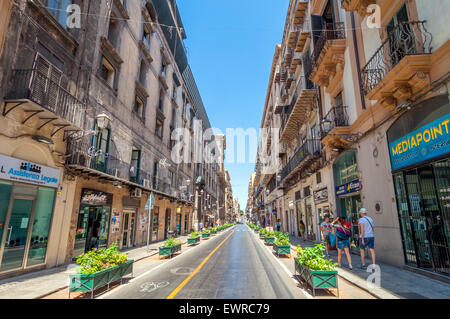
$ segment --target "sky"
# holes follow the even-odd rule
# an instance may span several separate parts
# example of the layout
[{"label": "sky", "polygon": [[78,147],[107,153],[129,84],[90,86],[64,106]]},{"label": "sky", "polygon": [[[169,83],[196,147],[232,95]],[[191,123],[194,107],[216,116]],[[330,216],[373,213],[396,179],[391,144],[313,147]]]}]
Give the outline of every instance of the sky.
[{"label": "sky", "polygon": [[[185,43],[188,54],[188,60],[192,70],[212,127],[220,130],[225,134],[227,128],[260,129],[273,57],[276,45],[281,44],[289,0],[177,0],[178,6],[187,36]],[[233,193],[239,200],[241,209],[245,210],[248,193],[248,184],[255,167],[255,158],[249,158],[250,151],[247,150],[245,163],[237,163],[237,153],[234,157],[235,163],[226,163],[233,159],[225,150],[225,167],[229,171]],[[230,144],[229,137],[226,144]],[[256,155],[256,148],[252,151]]]}]

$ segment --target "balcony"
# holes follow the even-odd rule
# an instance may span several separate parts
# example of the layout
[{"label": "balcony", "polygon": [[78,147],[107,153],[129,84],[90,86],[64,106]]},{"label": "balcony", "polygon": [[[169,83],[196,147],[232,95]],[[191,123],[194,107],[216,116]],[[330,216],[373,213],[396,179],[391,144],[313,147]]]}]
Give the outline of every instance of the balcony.
[{"label": "balcony", "polygon": [[308,140],[302,145],[298,149],[285,167],[281,170],[281,181],[282,181],[294,175],[295,173],[308,166],[314,161],[318,159],[321,155],[320,140],[315,139],[313,140]]},{"label": "balcony", "polygon": [[3,116],[5,116],[16,108],[19,108],[28,115],[22,122],[23,125],[35,116],[40,119],[38,130],[51,123],[55,128],[51,134],[52,138],[59,130],[70,131],[75,131],[82,130],[84,122],[85,104],[80,101],[57,83],[46,75],[33,68],[28,70],[13,70],[9,89],[6,93],[5,98],[5,105],[3,111]]},{"label": "balcony", "polygon": [[282,122],[280,142],[287,142],[297,135],[299,127],[306,122],[309,113],[316,104],[317,90],[312,88],[306,88],[305,77],[300,77],[292,98],[290,105],[285,107],[282,114]]},{"label": "balcony", "polygon": [[95,177],[105,182],[115,182],[132,187],[136,187],[166,195],[175,199],[188,201],[192,201],[191,197],[187,198],[185,193],[181,192],[170,184],[155,176],[154,176],[143,170],[123,161],[112,155],[101,151],[92,146],[91,140],[88,138],[78,140],[69,139],[67,150],[66,167],[76,175],[83,175],[89,178]]},{"label": "balcony", "polygon": [[402,22],[391,32],[365,66],[361,69],[362,79],[362,85],[364,92],[369,100],[377,100],[386,106],[394,106],[412,97],[430,86],[430,81],[429,74],[431,67],[431,47],[432,35],[426,30],[425,21]]},{"label": "balcony", "polygon": [[349,144],[343,137],[349,134],[349,121],[347,111],[347,106],[334,106],[327,114],[322,121],[321,126],[321,133],[322,143],[331,147],[332,148],[343,148]]},{"label": "balcony", "polygon": [[342,8],[346,10],[347,11],[354,11],[358,13],[361,17],[366,17],[364,16],[368,15],[367,9],[369,5],[376,4],[378,0],[343,0],[342,3]]},{"label": "balcony", "polygon": [[338,23],[330,23],[326,24],[324,29],[315,44],[309,69],[311,70],[310,79],[315,82],[320,86],[328,88],[327,93],[332,92],[342,78],[344,66],[344,53],[346,48],[345,31],[345,24],[340,22]]},{"label": "balcony", "polygon": [[310,13],[316,15],[322,15],[325,8],[328,2],[328,0],[311,0],[310,3]]},{"label": "balcony", "polygon": [[297,6],[295,10],[294,24],[297,25],[302,25],[307,12],[308,4],[309,1],[298,1]]}]

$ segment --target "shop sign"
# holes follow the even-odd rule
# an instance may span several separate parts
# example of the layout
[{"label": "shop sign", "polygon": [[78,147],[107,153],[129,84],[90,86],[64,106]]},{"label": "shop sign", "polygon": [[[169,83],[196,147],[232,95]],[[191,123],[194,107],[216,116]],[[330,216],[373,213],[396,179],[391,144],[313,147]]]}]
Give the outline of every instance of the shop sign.
[{"label": "shop sign", "polygon": [[328,201],[328,189],[326,188],[316,191],[314,191],[314,202],[317,203]]},{"label": "shop sign", "polygon": [[450,153],[450,136],[449,132],[450,126],[450,114],[446,114],[446,115],[428,124],[393,142],[389,143],[389,148],[392,170],[395,170],[445,154]]},{"label": "shop sign", "polygon": [[352,193],[357,192],[361,189],[361,184],[359,179],[357,179],[353,181],[336,187],[336,195],[338,196]]},{"label": "shop sign", "polygon": [[81,204],[84,205],[100,206],[104,206],[108,205],[111,201],[111,194],[105,193],[100,191],[90,190],[83,189],[83,193],[81,199]]},{"label": "shop sign", "polygon": [[52,168],[23,160],[3,155],[0,155],[0,179],[26,183],[49,187],[58,188],[59,180],[60,173],[59,169]]}]

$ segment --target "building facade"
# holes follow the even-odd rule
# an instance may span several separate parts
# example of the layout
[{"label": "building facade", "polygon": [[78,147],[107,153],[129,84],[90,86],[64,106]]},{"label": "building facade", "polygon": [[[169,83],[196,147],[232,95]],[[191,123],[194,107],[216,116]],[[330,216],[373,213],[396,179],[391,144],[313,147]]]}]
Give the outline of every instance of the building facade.
[{"label": "building facade", "polygon": [[[274,209],[281,220],[283,230],[298,236],[301,220],[305,227],[305,239],[315,241],[321,240],[319,226],[325,216],[344,217],[352,224],[351,250],[359,254],[359,242],[358,211],[364,206],[375,221],[377,258],[386,263],[445,278],[449,276],[449,222],[447,198],[449,181],[448,158],[450,151],[447,141],[449,64],[449,35],[444,16],[421,0],[395,1],[318,0],[310,1],[292,0],[289,6],[282,42],[275,51],[261,128],[279,128],[279,162],[274,164],[278,169],[276,173],[263,175],[256,187],[263,188],[265,214]],[[268,138],[262,146],[270,150],[272,141]],[[443,10],[448,9],[448,2],[438,1]]]},{"label": "building facade", "polygon": [[[116,242],[122,250],[165,239],[174,234],[185,234],[193,230],[198,209],[195,205],[195,181],[199,176],[205,179],[204,216],[215,216],[218,194],[218,165],[208,160],[216,156],[214,147],[205,148],[207,144],[215,145],[214,139],[205,137],[210,124],[182,45],[186,35],[175,0],[137,1],[48,0],[25,1],[2,1],[0,33],[0,85],[2,112],[0,119],[0,188],[0,276],[11,276],[21,273],[65,264],[92,248],[102,248]],[[69,4],[77,4],[81,11],[78,26],[69,24],[70,13],[65,10]],[[151,210],[148,204],[150,196],[155,201]]]}]

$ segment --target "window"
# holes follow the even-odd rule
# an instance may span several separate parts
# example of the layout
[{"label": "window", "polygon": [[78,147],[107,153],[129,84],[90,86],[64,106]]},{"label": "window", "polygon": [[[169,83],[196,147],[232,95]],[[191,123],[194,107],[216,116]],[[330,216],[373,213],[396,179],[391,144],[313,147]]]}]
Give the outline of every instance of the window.
[{"label": "window", "polygon": [[99,74],[102,79],[112,88],[114,88],[115,80],[115,70],[111,63],[104,57],[102,59],[102,63],[100,67]]},{"label": "window", "polygon": [[335,98],[335,105],[336,107],[341,106],[343,105],[342,90]]},{"label": "window", "polygon": [[143,32],[142,41],[145,45],[150,52],[151,45],[150,47],[151,42],[150,33],[148,32],[146,27],[144,25],[143,30]]},{"label": "window", "polygon": [[171,171],[169,171],[168,174],[169,185],[170,187],[174,186],[174,173]]},{"label": "window", "polygon": [[111,14],[108,32],[108,39],[114,48],[117,48],[118,44],[118,40],[120,31],[120,26],[119,21],[115,15],[113,14]]},{"label": "window", "polygon": [[130,181],[137,183],[139,183],[140,167],[141,154],[141,150],[133,147],[132,151],[130,167]]},{"label": "window", "polygon": [[316,175],[316,183],[319,184],[322,182],[321,175],[321,174],[319,171]]},{"label": "window", "polygon": [[163,135],[163,122],[159,119],[157,119],[156,122],[155,134],[162,139]]},{"label": "window", "polygon": [[139,80],[140,84],[145,87],[146,85],[146,78],[147,68],[146,63],[142,60],[141,60],[139,72]]},{"label": "window", "polygon": [[[109,128],[105,128],[98,132],[93,138],[93,142],[92,147],[93,151],[92,154],[93,156],[91,160],[91,168],[104,172],[106,172],[108,154],[109,150],[110,130]],[[95,123],[94,131],[97,131],[97,123]]]},{"label": "window", "polygon": [[72,0],[47,0],[48,9],[52,14],[58,21],[62,26],[67,27],[67,25],[68,11],[67,13],[68,6],[72,4]]},{"label": "window", "polygon": [[164,107],[164,96],[165,94],[163,89],[160,90],[159,101],[158,107],[163,113]]},{"label": "window", "polygon": [[144,103],[140,97],[138,96],[135,97],[135,102],[133,111],[136,115],[142,119],[144,119]]}]

